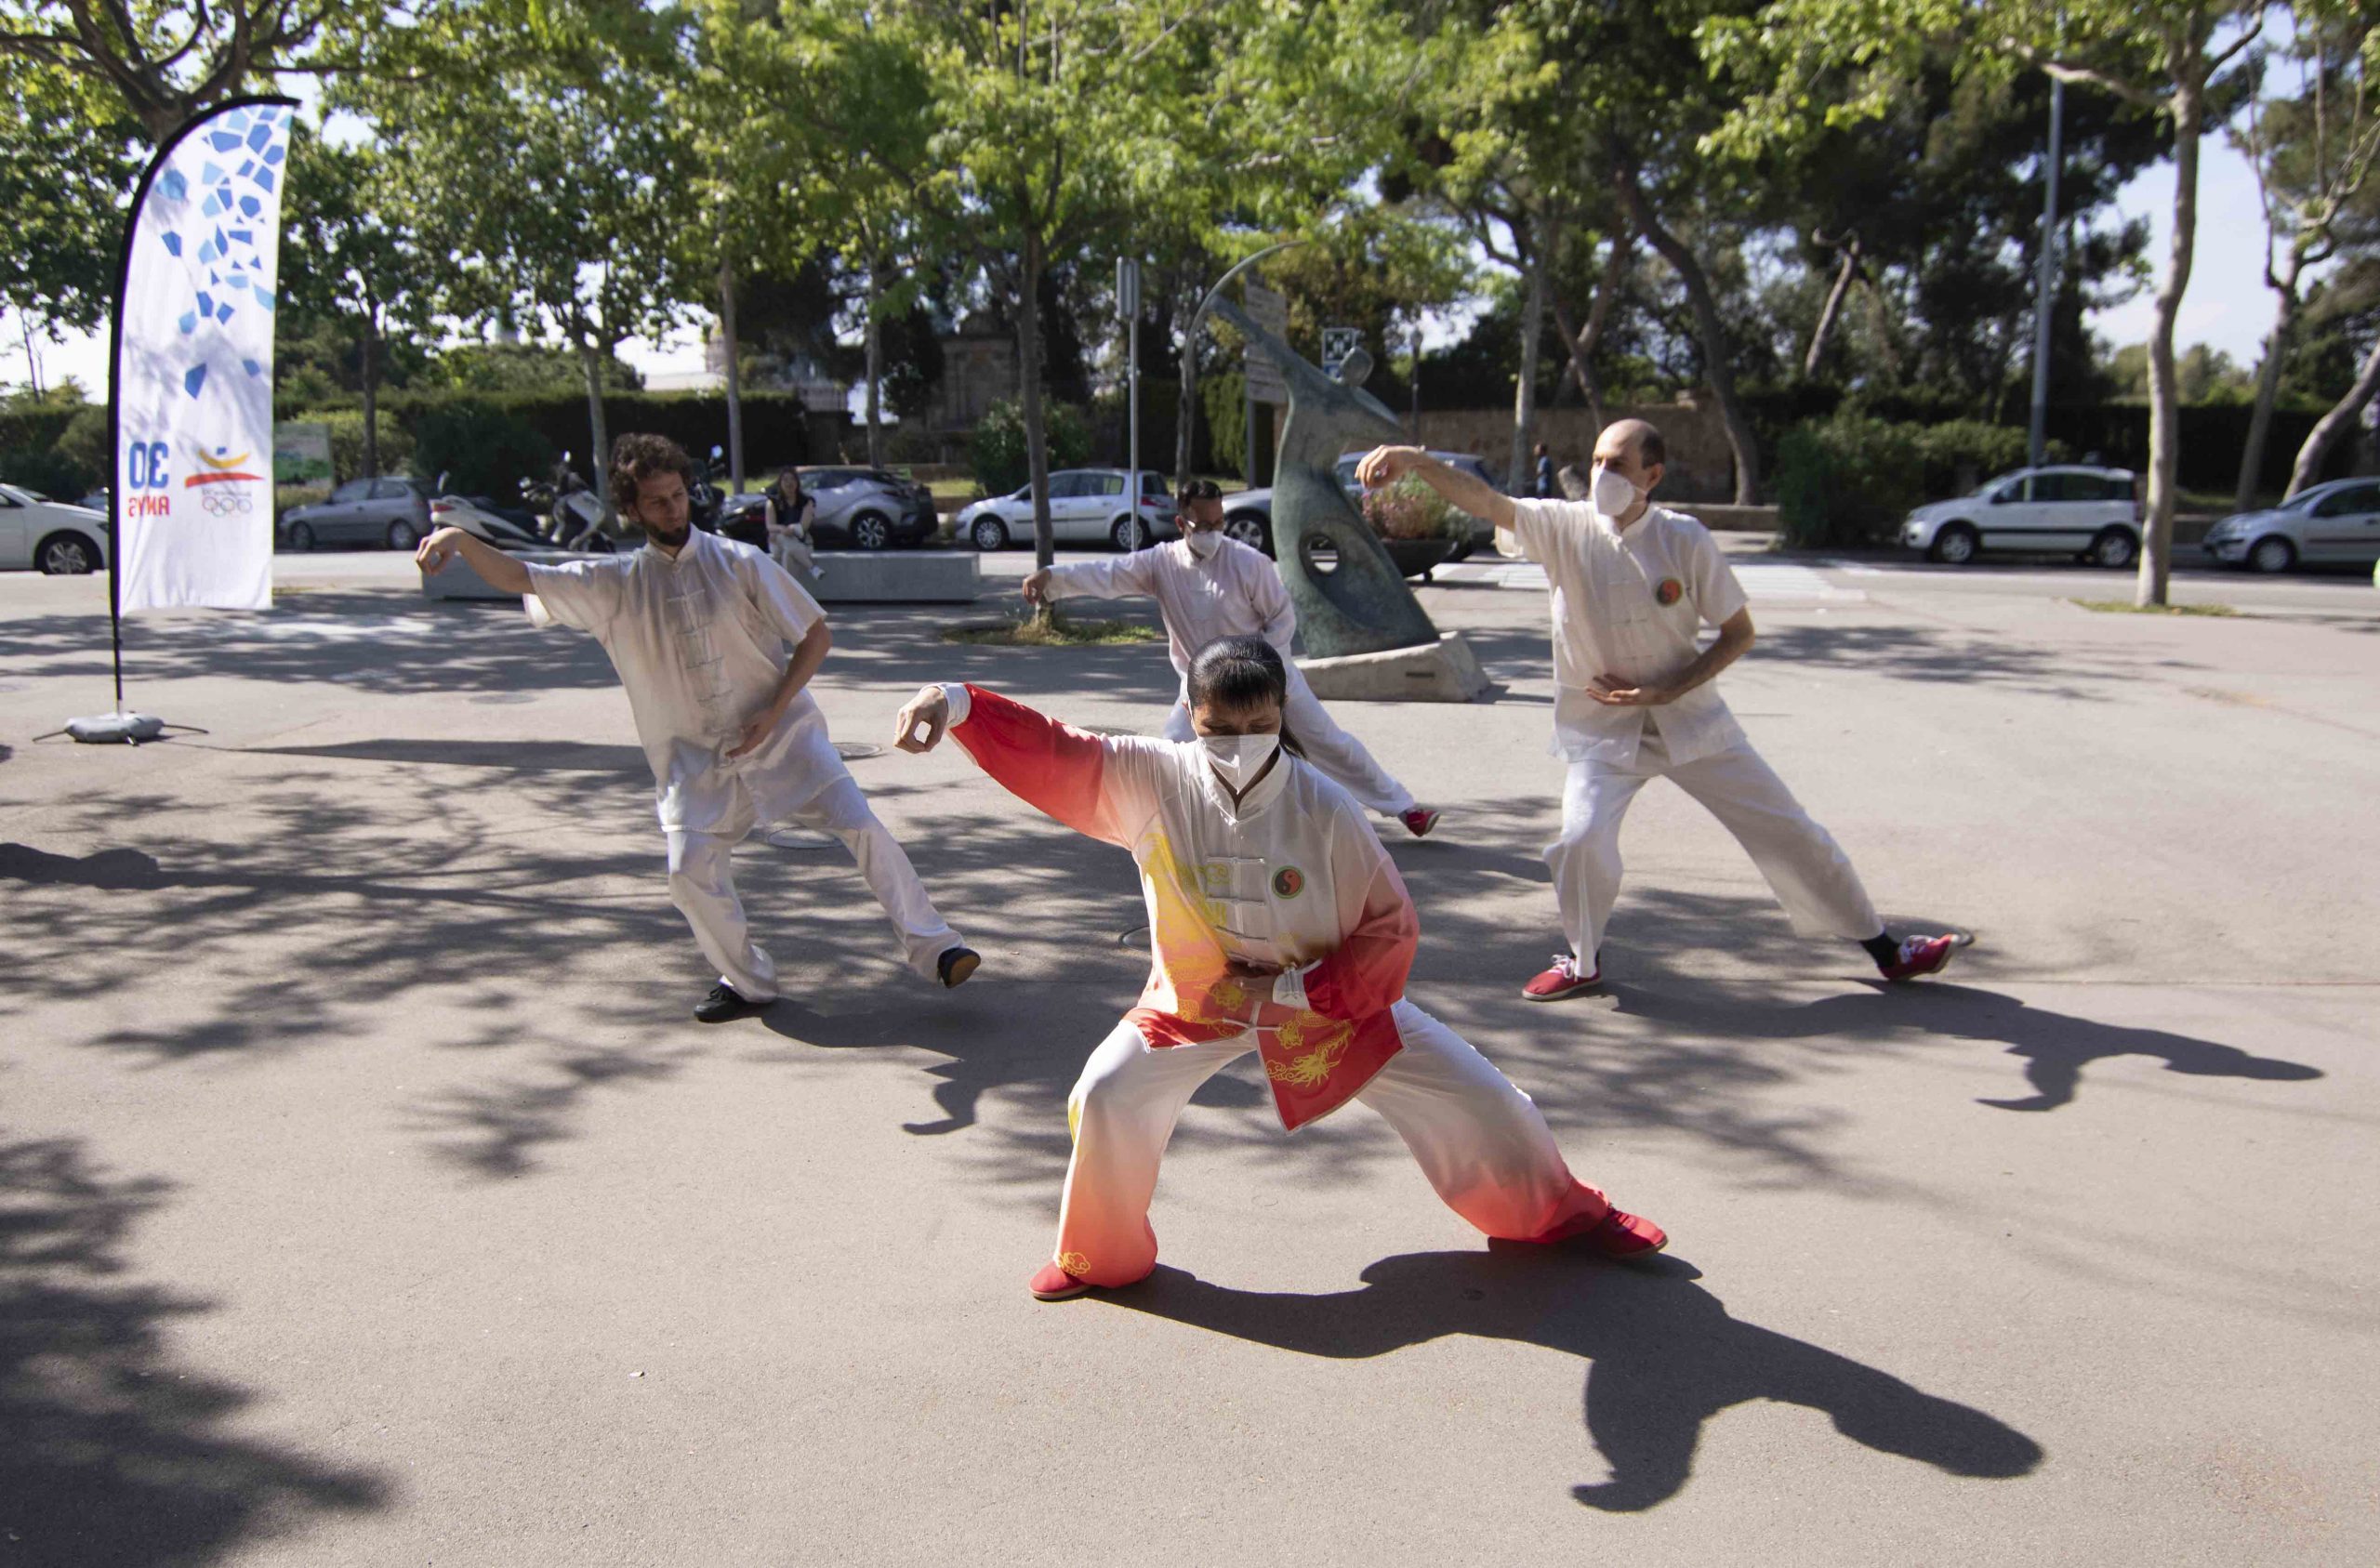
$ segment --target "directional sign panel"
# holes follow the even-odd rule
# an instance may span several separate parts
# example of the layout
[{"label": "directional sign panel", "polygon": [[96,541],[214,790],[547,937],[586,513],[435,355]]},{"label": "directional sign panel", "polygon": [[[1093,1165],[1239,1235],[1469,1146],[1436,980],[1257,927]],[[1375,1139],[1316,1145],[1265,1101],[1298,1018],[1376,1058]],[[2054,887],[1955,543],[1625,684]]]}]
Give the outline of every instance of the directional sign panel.
[{"label": "directional sign panel", "polygon": [[1325,327],[1323,334],[1323,356],[1321,367],[1325,374],[1337,380],[1343,362],[1362,346],[1363,334],[1360,328],[1342,326]]}]

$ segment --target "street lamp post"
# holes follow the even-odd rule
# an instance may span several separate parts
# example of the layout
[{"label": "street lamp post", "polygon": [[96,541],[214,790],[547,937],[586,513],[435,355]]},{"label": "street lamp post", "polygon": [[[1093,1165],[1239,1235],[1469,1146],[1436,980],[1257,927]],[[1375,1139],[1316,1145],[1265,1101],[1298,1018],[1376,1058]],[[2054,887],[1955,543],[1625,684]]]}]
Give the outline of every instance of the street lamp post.
[{"label": "street lamp post", "polygon": [[[1184,327],[1184,342],[1189,342],[1199,330],[1210,308],[1225,287],[1242,272],[1259,261],[1288,249],[1313,243],[1307,240],[1289,240],[1263,248],[1231,267],[1207,293]],[[1244,401],[1244,467],[1248,482],[1252,484],[1256,430],[1254,393],[1251,386]]]},{"label": "street lamp post", "polygon": [[2045,179],[2045,200],[2038,272],[2031,394],[2029,426],[2028,463],[2038,468],[2044,460],[2053,304],[2057,272],[2058,188],[2062,150],[2063,82],[2053,77]]}]

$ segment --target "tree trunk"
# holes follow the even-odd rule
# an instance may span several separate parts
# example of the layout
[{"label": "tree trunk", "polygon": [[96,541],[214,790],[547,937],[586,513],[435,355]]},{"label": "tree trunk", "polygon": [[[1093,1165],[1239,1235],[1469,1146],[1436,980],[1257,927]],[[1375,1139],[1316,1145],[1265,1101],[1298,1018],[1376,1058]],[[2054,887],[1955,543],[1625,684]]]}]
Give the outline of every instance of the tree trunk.
[{"label": "tree trunk", "polygon": [[1806,380],[1814,377],[1840,317],[1842,306],[1861,267],[1857,244],[1844,246],[1842,262],[1813,331],[1802,365],[1802,377]]},{"label": "tree trunk", "polygon": [[609,478],[610,445],[601,387],[602,352],[582,331],[579,336],[578,349],[589,410],[593,482],[602,508],[602,521],[607,530],[616,525],[617,514]]},{"label": "tree trunk", "polygon": [[1050,507],[1049,465],[1040,375],[1040,318],[1038,294],[1042,267],[1041,236],[1029,227],[1024,235],[1018,314],[1020,395],[1026,438],[1037,567],[1047,568],[1054,563],[1054,547]]},{"label": "tree trunk", "polygon": [[1759,479],[1757,446],[1736,393],[1727,338],[1705,272],[1688,247],[1660,224],[1641,190],[1634,168],[1623,164],[1614,170],[1619,194],[1637,229],[1677,275],[1689,299],[1715,401],[1718,404],[1735,464],[1734,501],[1737,506],[1757,505]]},{"label": "tree trunk", "polygon": [[882,353],[879,305],[880,296],[879,270],[872,256],[867,269],[865,333],[866,353],[866,414],[867,424],[866,446],[869,467],[883,467],[881,430]]},{"label": "tree trunk", "polygon": [[740,377],[740,344],[736,318],[736,279],[733,261],[722,257],[718,274],[726,405],[728,462],[733,494],[743,494],[746,481]]},{"label": "tree trunk", "polygon": [[2256,385],[2249,428],[2243,445],[2241,468],[2235,488],[2234,511],[2251,510],[2261,477],[2283,358],[2298,305],[2297,281],[2303,266],[2303,253],[2292,245],[2282,277],[2272,281],[2278,296],[2273,325],[2266,342]]},{"label": "tree trunk", "polygon": [[2197,186],[2202,112],[2196,72],[2202,69],[2202,47],[2195,42],[2175,73],[2182,78],[2171,103],[2175,166],[2172,235],[2167,273],[2156,295],[2153,329],[2149,342],[2150,409],[2149,467],[2144,535],[2135,595],[2138,607],[2162,606],[2168,602],[2172,539],[2177,501],[2179,413],[2175,349],[2175,323],[2194,257]]},{"label": "tree trunk", "polygon": [[360,342],[360,376],[362,392],[363,441],[363,466],[365,476],[377,477],[379,472],[377,436],[377,364],[374,350],[377,322],[371,316],[366,316]]},{"label": "tree trunk", "polygon": [[1574,330],[1558,293],[1551,296],[1557,326],[1565,339],[1568,356],[1568,369],[1586,403],[1591,423],[1598,433],[1606,421],[1599,380],[1591,364],[1623,284],[1634,236],[1624,231],[1613,234],[1603,273],[1583,326]]},{"label": "tree trunk", "polygon": [[1534,493],[1524,488],[1529,481],[1532,436],[1536,418],[1536,400],[1540,342],[1546,307],[1545,257],[1537,223],[1531,220],[1527,234],[1514,235],[1525,275],[1526,291],[1520,324],[1519,366],[1514,396],[1508,490],[1514,494]]},{"label": "tree trunk", "polygon": [[2330,453],[2339,439],[2352,430],[2365,408],[2380,391],[2380,342],[2376,340],[2347,393],[2317,421],[2298,452],[2286,494],[2293,496],[2318,480]]}]

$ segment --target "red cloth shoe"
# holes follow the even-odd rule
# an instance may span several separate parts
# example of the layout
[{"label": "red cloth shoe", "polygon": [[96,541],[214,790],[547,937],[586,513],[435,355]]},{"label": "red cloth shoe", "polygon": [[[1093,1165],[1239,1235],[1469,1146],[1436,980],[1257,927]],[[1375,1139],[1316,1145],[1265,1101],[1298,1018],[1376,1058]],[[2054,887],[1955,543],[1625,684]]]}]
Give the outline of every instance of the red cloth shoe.
[{"label": "red cloth shoe", "polygon": [[1651,1220],[1613,1208],[1596,1224],[1581,1233],[1574,1245],[1588,1248],[1615,1260],[1646,1259],[1667,1246],[1667,1234]]},{"label": "red cloth shoe", "polygon": [[1900,982],[1938,972],[1946,967],[1956,945],[1955,938],[1945,935],[1931,937],[1910,937],[1900,943],[1897,959],[1892,963],[1879,966],[1881,973],[1888,982]]},{"label": "red cloth shoe", "polygon": [[1417,806],[1402,813],[1399,819],[1412,836],[1416,837],[1424,837],[1435,828],[1440,818],[1440,811]]},{"label": "red cloth shoe", "polygon": [[1044,1301],[1063,1300],[1085,1294],[1092,1288],[1089,1282],[1068,1272],[1053,1260],[1044,1265],[1028,1282],[1028,1291],[1035,1298]]},{"label": "red cloth shoe", "polygon": [[1542,1002],[1563,999],[1595,986],[1600,981],[1599,966],[1583,975],[1580,972],[1575,956],[1567,953],[1554,955],[1552,967],[1537,975],[1525,984],[1522,995],[1528,1000]]}]

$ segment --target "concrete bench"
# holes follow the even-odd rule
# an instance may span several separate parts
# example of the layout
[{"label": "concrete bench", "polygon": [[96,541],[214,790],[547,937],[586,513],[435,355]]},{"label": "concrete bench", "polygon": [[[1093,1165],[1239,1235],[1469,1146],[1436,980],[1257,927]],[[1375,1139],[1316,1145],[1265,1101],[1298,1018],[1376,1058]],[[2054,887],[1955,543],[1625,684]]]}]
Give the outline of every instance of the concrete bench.
[{"label": "concrete bench", "polygon": [[824,578],[804,580],[803,586],[822,603],[875,602],[972,602],[983,588],[978,557],[969,550],[823,551],[814,557]]},{"label": "concrete bench", "polygon": [[[972,602],[983,588],[979,562],[972,551],[823,551],[814,558],[825,577],[801,584],[822,603],[862,602]],[[424,597],[432,600],[496,600],[516,598],[490,587],[469,566],[457,558],[423,582]],[[507,552],[525,562],[546,566],[609,557],[565,550],[522,550]]]},{"label": "concrete bench", "polygon": [[[520,597],[492,588],[458,556],[423,582],[424,596],[429,600],[515,600]],[[578,560],[610,559],[602,555],[562,549],[540,549],[506,552],[523,562],[539,565],[560,565]]]}]

